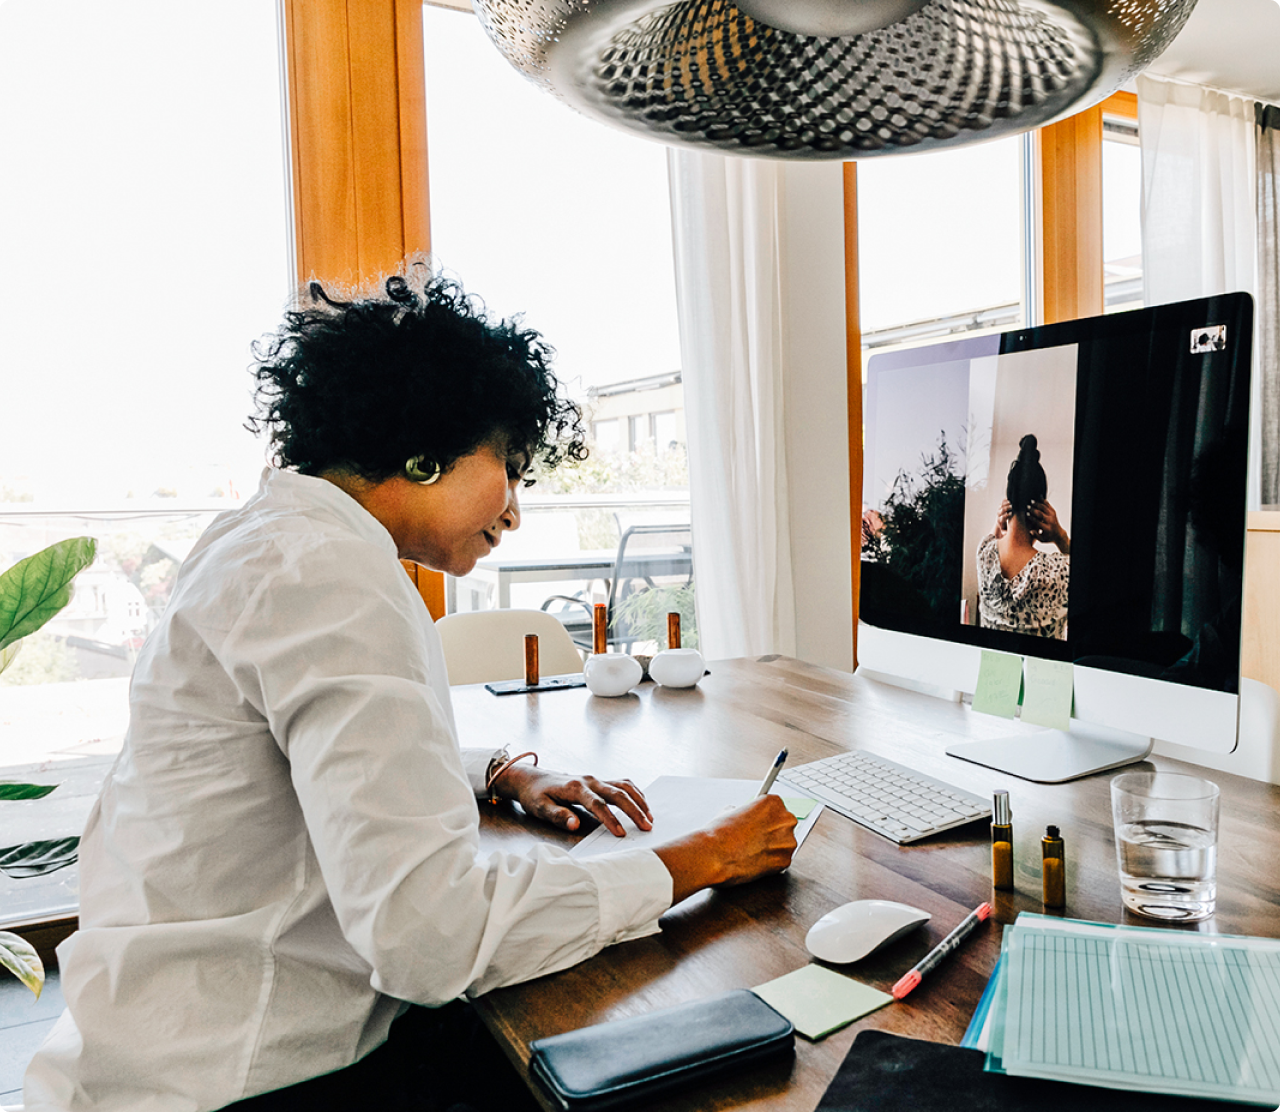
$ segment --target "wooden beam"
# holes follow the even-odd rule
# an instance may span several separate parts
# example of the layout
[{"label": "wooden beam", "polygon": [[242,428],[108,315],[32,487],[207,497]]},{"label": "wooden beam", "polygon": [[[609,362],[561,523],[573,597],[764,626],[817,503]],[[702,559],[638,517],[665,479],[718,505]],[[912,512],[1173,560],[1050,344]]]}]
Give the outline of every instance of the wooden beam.
[{"label": "wooden beam", "polygon": [[853,668],[857,668],[857,625],[859,612],[863,466],[862,359],[860,323],[857,186],[856,162],[846,162],[843,167],[844,214],[847,413],[851,551]]},{"label": "wooden beam", "polygon": [[1101,153],[1103,107],[1099,105],[1040,130],[1043,283],[1045,324],[1103,313],[1102,182]]},{"label": "wooden beam", "polygon": [[[297,278],[302,283],[314,278],[346,286],[366,286],[395,271],[405,258],[430,251],[422,7],[420,0],[284,0]],[[444,614],[444,577],[414,564],[410,574],[434,618]]]}]

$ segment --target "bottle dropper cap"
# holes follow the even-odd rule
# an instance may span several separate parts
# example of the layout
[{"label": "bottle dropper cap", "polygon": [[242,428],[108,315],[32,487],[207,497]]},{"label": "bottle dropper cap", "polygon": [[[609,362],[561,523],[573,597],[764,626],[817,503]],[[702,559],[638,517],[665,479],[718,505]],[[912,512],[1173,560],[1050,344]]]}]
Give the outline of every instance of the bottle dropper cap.
[{"label": "bottle dropper cap", "polygon": [[994,791],[993,798],[993,816],[992,821],[993,825],[1010,825],[1012,817],[1008,791],[1003,789]]}]

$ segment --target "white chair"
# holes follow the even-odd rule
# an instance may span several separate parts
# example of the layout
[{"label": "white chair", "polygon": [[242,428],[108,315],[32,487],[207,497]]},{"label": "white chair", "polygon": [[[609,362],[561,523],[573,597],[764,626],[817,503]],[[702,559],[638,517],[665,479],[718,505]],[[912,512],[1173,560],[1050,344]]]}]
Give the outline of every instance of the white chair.
[{"label": "white chair", "polygon": [[541,610],[508,609],[459,613],[445,616],[435,623],[443,644],[450,685],[471,684],[524,678],[524,635],[533,633],[539,636],[539,673],[543,676],[582,672],[583,659],[571,636],[555,617]]}]

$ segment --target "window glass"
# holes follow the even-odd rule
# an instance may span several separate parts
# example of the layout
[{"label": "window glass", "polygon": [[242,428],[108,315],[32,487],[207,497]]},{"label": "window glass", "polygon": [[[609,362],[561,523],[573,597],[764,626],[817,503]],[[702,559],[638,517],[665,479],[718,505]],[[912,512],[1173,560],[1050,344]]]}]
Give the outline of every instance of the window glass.
[{"label": "window glass", "polygon": [[864,351],[939,340],[953,333],[1009,330],[1023,322],[1022,167],[1020,136],[958,149],[864,160],[857,167],[860,318]]},{"label": "window glass", "polygon": [[1143,288],[1141,213],[1142,182],[1141,159],[1136,120],[1106,115],[1104,119],[1104,140],[1102,146],[1103,199],[1103,244],[1105,312],[1110,313],[1143,307]]},{"label": "window glass", "polygon": [[[22,647],[0,678],[0,778],[59,785],[40,801],[0,801],[0,848],[78,834],[105,767],[120,746],[127,720],[127,683],[135,652],[162,610],[182,560],[211,516],[253,492],[264,457],[262,445],[243,426],[251,407],[250,342],[277,323],[290,286],[276,11],[259,0],[228,0],[213,6],[150,0],[39,2],[14,0],[0,5],[0,143],[7,167],[0,179],[0,354],[7,421],[0,442],[0,570],[62,538],[85,535],[98,539],[98,560],[78,577],[73,601]],[[78,902],[75,866],[34,878],[15,879],[0,869],[0,922],[67,912]]]},{"label": "window glass", "polygon": [[[587,412],[593,442],[591,459],[579,468],[561,467],[522,496],[525,524],[466,580],[447,585],[451,608],[492,605],[509,596],[511,606],[540,606],[553,594],[576,596],[580,602],[604,601],[607,576],[585,579],[570,567],[618,546],[621,524],[642,516],[688,522],[687,467],[681,430],[683,405],[665,147],[586,119],[526,81],[505,62],[471,14],[428,5],[424,13],[432,247],[438,264],[501,316],[519,314],[556,349],[555,371]],[[563,557],[565,579],[500,583],[494,566],[517,556]],[[537,518],[546,514],[561,520],[571,512],[577,526],[576,544],[559,529],[538,527]],[[665,431],[655,443],[658,412]]]}]

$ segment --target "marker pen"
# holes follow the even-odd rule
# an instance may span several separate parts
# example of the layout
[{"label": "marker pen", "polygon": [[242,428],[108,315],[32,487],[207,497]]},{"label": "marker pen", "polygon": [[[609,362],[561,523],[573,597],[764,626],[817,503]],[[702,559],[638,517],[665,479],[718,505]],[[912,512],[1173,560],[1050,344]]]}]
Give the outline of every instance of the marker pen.
[{"label": "marker pen", "polygon": [[919,984],[924,974],[932,970],[950,953],[957,948],[978,925],[989,917],[993,909],[991,904],[984,902],[964,919],[922,960],[893,986],[891,993],[895,1000],[901,1000]]}]

